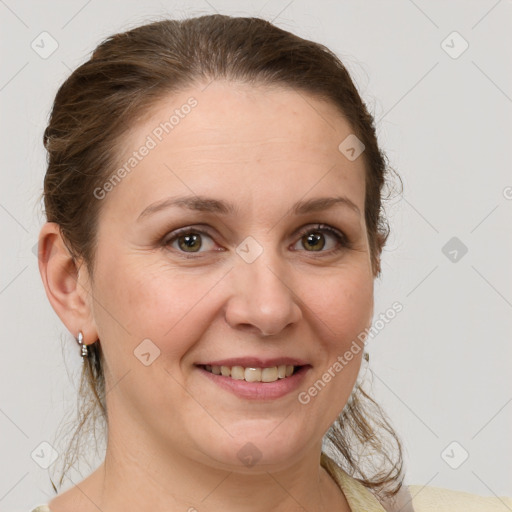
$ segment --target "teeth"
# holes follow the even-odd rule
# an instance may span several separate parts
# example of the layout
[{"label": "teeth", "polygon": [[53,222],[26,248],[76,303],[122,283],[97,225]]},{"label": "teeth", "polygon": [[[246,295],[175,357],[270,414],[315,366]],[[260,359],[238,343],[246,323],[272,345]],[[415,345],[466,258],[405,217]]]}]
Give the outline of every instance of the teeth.
[{"label": "teeth", "polygon": [[260,368],[236,366],[230,367],[225,366],[205,365],[206,370],[216,375],[220,375],[238,380],[244,380],[248,382],[273,382],[291,376],[294,372],[295,367],[292,365],[282,365],[265,368]]},{"label": "teeth", "polygon": [[[262,370],[258,368],[245,368],[245,370],[241,367],[232,367],[232,378],[240,378],[237,376],[241,375],[247,382],[255,382],[262,381]],[[236,369],[236,374],[235,372]]]},{"label": "teeth", "polygon": [[[273,382],[277,380],[278,380],[278,368],[276,367],[273,367],[269,368],[265,368],[261,370],[261,381],[264,382]],[[292,372],[293,370],[293,365],[292,367]]]},{"label": "teeth", "polygon": [[240,366],[236,366],[229,368],[230,367],[225,367],[228,372],[231,372],[226,376],[230,376],[233,379],[240,380],[244,380],[245,376],[244,368]]}]

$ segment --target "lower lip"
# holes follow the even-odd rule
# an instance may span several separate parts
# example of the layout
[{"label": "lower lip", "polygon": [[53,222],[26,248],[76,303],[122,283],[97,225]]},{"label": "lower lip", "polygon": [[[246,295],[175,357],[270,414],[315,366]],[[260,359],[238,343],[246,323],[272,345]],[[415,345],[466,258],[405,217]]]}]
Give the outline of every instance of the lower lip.
[{"label": "lower lip", "polygon": [[279,398],[288,394],[294,391],[300,386],[311,366],[307,365],[302,367],[291,376],[270,383],[256,382],[248,382],[244,380],[238,380],[227,376],[217,375],[207,371],[203,368],[198,366],[198,370],[213,382],[222,388],[232,392],[240,398],[256,400],[271,400]]}]

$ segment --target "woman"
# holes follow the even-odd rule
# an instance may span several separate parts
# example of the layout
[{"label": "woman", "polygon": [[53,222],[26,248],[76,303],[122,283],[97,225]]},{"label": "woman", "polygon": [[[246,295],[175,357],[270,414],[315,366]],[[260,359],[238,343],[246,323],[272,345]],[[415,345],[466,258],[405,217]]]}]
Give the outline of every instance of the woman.
[{"label": "woman", "polygon": [[59,88],[44,139],[49,158],[43,190],[47,221],[39,236],[39,267],[49,301],[80,347],[86,378],[108,425],[105,460],[89,477],[35,510],[56,512],[194,510],[352,511],[413,510],[494,510],[511,501],[403,484],[402,445],[380,409],[358,383],[365,341],[374,313],[373,282],[380,273],[380,256],[389,231],[381,210],[381,194],[389,169],[377,143],[373,121],[342,63],[325,47],[290,34],[263,20],[215,15],[180,21],[169,20],[145,25],[107,39]]}]

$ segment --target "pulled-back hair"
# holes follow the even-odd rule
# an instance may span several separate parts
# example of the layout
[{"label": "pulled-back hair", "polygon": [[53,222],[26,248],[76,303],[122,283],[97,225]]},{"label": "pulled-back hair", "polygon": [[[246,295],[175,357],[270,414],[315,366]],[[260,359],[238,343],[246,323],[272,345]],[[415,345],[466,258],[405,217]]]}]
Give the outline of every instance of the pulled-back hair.
[{"label": "pulled-back hair", "polygon": [[[323,45],[299,37],[260,18],[207,15],[189,19],[156,21],[109,37],[95,49],[90,59],[75,70],[58,90],[44,136],[44,144],[48,154],[48,164],[44,182],[44,205],[47,221],[59,224],[63,239],[78,267],[83,262],[93,279],[99,212],[103,203],[95,198],[94,190],[103,185],[118,167],[123,135],[144,117],[164,97],[213,80],[225,80],[257,86],[283,87],[327,101],[348,121],[353,132],[364,145],[365,183],[365,216],[374,278],[380,275],[380,255],[389,234],[389,228],[382,206],[383,192],[387,176],[392,170],[378,145],[373,118],[363,102],[347,70],[338,57]],[[373,492],[388,497],[396,495],[403,483],[403,463],[401,443],[380,406],[357,384],[349,401],[323,440],[340,466]],[[60,482],[79,454],[82,433],[90,422],[95,429],[97,419],[107,420],[105,401],[105,386],[101,346],[99,342],[88,345],[89,356],[83,366],[79,396],[79,421],[68,447]],[[371,455],[363,468],[362,453],[369,450]]]}]

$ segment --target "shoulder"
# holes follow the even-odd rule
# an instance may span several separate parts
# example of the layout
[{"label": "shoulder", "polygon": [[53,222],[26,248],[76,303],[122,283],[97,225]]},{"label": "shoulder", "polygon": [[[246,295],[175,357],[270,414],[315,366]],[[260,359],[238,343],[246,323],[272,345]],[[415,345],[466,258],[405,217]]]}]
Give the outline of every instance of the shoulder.
[{"label": "shoulder", "polygon": [[494,512],[506,512],[512,510],[512,497],[482,496],[462,491],[429,486],[409,485],[408,488],[412,497],[412,504],[415,512]]}]

